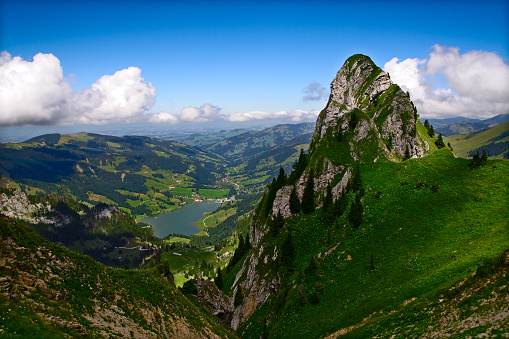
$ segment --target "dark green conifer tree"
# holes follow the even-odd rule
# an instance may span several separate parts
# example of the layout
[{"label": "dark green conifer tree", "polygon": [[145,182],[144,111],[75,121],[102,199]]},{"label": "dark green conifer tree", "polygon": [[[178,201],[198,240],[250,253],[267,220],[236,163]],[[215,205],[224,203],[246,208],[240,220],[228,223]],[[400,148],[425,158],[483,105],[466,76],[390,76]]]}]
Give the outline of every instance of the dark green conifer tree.
[{"label": "dark green conifer tree", "polygon": [[314,176],[313,170],[311,170],[309,174],[303,194],[301,205],[302,210],[305,214],[309,214],[313,212],[314,212],[315,208],[314,195],[314,180],[313,176]]},{"label": "dark green conifer tree", "polygon": [[286,267],[288,271],[289,272],[293,272],[293,268],[294,254],[295,251],[292,236],[290,231],[288,231],[288,232],[283,243],[281,250],[281,262],[282,266]]},{"label": "dark green conifer tree", "polygon": [[344,214],[345,211],[347,206],[347,200],[345,192],[343,192],[336,200],[334,204],[333,210],[333,214],[335,218],[337,218]]},{"label": "dark green conifer tree", "polygon": [[360,226],[362,222],[363,208],[360,195],[358,194],[357,193],[355,200],[352,204],[350,208],[350,213],[349,211],[348,219],[352,226],[352,228],[356,228]]},{"label": "dark green conifer tree", "polygon": [[482,151],[481,160],[481,164],[484,165],[488,162],[487,161],[488,158],[486,150],[483,147]]},{"label": "dark green conifer tree", "polygon": [[217,286],[219,290],[222,290],[223,285],[223,281],[222,276],[221,267],[218,267],[217,271],[217,275],[214,280],[215,285]]},{"label": "dark green conifer tree", "polygon": [[326,193],[323,204],[323,213],[325,214],[329,212],[331,210],[333,203],[332,188],[329,181],[327,186]]},{"label": "dark green conifer tree", "polygon": [[440,149],[445,147],[445,144],[443,140],[442,135],[440,132],[439,135],[436,141],[435,140],[435,145]]},{"label": "dark green conifer tree", "polygon": [[430,137],[434,138],[435,134],[434,129],[432,125],[430,125],[430,128],[428,133],[430,136]]},{"label": "dark green conifer tree", "polygon": [[360,172],[360,167],[358,166],[356,166],[352,174],[351,183],[351,188],[353,192],[357,191],[361,188],[362,184],[362,180]]},{"label": "dark green conifer tree", "polygon": [[299,213],[301,209],[301,206],[300,201],[297,194],[296,189],[294,186],[290,195],[289,202],[290,211],[292,214]]},{"label": "dark green conifer tree", "polygon": [[407,145],[405,153],[404,160],[407,160],[411,158],[410,152],[410,148],[409,145]]},{"label": "dark green conifer tree", "polygon": [[276,191],[285,186],[287,179],[286,175],[282,167],[280,167],[279,175],[278,176],[276,180],[276,187],[275,189]]},{"label": "dark green conifer tree", "polygon": [[430,127],[430,125],[428,120],[426,119],[424,123],[424,126],[429,133]]}]

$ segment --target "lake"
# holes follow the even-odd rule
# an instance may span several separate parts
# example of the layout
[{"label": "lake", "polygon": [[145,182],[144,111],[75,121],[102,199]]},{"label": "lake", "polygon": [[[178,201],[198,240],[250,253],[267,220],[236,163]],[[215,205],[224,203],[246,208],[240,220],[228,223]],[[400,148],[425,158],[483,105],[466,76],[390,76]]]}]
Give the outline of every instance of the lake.
[{"label": "lake", "polygon": [[154,228],[154,233],[156,237],[163,238],[169,234],[177,233],[175,234],[191,235],[200,232],[200,229],[193,225],[204,217],[205,212],[216,210],[220,205],[220,203],[214,202],[194,202],[196,203],[187,204],[181,209],[177,211],[173,211],[165,213],[154,218],[145,218],[140,220],[143,222],[152,225]]}]

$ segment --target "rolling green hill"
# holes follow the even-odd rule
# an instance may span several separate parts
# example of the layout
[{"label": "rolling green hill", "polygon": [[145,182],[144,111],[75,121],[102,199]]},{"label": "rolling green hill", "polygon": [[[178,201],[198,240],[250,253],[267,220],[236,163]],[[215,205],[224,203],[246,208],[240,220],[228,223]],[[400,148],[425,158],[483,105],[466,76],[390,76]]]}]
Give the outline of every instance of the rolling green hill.
[{"label": "rolling green hill", "polygon": [[[180,204],[191,199],[197,188],[216,189],[216,173],[224,171],[224,161],[218,156],[193,147],[170,141],[131,136],[117,137],[85,133],[69,135],[52,134],[34,138],[22,143],[0,145],[1,159],[0,172],[4,186],[11,180],[21,185],[24,191],[33,193],[39,191],[64,195],[83,201],[95,204],[100,202],[114,204],[131,211],[133,215],[150,215],[174,209]],[[223,189],[234,186],[226,184]]]},{"label": "rolling green hill", "polygon": [[429,119],[430,124],[434,126],[436,134],[441,133],[445,136],[450,136],[460,134],[469,134],[485,130],[494,127],[499,124],[509,121],[509,114],[501,114],[485,120],[465,118],[466,117],[459,117],[444,119]]},{"label": "rolling green hill", "polygon": [[219,154],[227,158],[232,161],[232,165],[238,165],[251,158],[259,155],[268,149],[286,142],[290,141],[295,138],[313,131],[314,124],[310,123],[301,123],[299,124],[291,124],[279,125],[267,128],[261,131],[250,131],[227,138],[221,141],[207,146],[202,146],[205,150]]},{"label": "rolling green hill", "polygon": [[463,158],[472,157],[472,153],[477,151],[481,152],[483,148],[487,150],[489,158],[509,158],[509,122],[505,122],[489,129],[469,134],[455,135],[443,138],[446,143],[450,143],[456,155]]}]

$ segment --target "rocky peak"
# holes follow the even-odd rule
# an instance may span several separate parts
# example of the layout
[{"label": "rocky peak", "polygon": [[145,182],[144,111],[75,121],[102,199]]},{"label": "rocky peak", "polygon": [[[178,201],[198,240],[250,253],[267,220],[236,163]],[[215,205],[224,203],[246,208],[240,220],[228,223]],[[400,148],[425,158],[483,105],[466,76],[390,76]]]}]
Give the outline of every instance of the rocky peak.
[{"label": "rocky peak", "polygon": [[[385,154],[388,159],[393,160],[402,159],[409,153],[409,157],[421,157],[427,153],[428,145],[417,136],[416,125],[418,120],[417,111],[408,94],[402,91],[400,87],[392,82],[388,74],[374,64],[369,57],[358,54],[348,58],[331,83],[331,92],[328,103],[317,119],[313,140],[310,146],[311,153],[330,130],[333,135],[352,132],[350,148],[350,153],[354,161],[373,161],[379,157],[363,159],[362,152],[357,145],[362,140],[371,138],[375,143],[379,143],[379,154]],[[352,124],[353,116],[360,121],[356,124]]]},{"label": "rocky peak", "polygon": [[347,59],[330,85],[331,93],[327,105],[318,118],[315,128],[315,132],[321,139],[326,131],[326,127],[337,125],[337,118],[342,116],[356,108],[363,110],[381,93],[387,90],[393,83],[388,74],[375,65],[369,57],[360,54],[356,54]]}]

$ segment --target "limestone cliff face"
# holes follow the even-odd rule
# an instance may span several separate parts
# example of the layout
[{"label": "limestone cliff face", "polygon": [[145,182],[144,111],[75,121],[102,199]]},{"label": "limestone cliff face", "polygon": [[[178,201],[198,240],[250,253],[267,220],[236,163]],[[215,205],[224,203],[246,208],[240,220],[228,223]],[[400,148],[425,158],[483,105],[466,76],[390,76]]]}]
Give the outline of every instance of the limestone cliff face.
[{"label": "limestone cliff face", "polygon": [[[357,133],[353,141],[357,142],[369,136],[368,130],[374,129],[387,148],[382,150],[386,153],[391,152],[404,158],[407,147],[409,147],[411,157],[421,157],[427,153],[427,145],[416,136],[416,110],[407,93],[403,92],[400,87],[392,82],[388,74],[375,65],[368,56],[360,55],[354,55],[348,59],[339,71],[331,84],[331,92],[328,103],[317,119],[314,139],[311,146],[312,150],[326,134],[329,129],[336,132],[346,132],[350,126],[348,114],[357,109],[367,114],[369,118],[367,122],[360,124],[354,128]],[[351,147],[354,154],[356,147]]]}]

